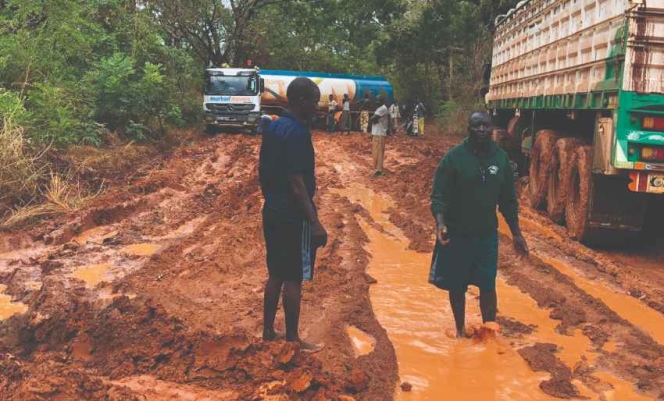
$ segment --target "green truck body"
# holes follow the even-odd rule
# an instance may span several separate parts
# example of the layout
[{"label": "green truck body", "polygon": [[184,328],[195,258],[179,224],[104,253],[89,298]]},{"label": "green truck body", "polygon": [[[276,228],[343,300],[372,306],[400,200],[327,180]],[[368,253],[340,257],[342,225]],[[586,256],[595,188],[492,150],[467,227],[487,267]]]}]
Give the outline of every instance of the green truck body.
[{"label": "green truck body", "polygon": [[622,238],[641,231],[643,218],[650,197],[664,195],[664,0],[635,1],[617,0],[531,0],[522,2],[507,15],[498,18],[494,47],[490,88],[487,98],[488,107],[494,112],[497,128],[505,129],[504,137],[518,143],[522,155],[514,155],[530,178],[530,202],[536,208],[546,208],[554,221],[567,224],[572,238],[588,242]]}]

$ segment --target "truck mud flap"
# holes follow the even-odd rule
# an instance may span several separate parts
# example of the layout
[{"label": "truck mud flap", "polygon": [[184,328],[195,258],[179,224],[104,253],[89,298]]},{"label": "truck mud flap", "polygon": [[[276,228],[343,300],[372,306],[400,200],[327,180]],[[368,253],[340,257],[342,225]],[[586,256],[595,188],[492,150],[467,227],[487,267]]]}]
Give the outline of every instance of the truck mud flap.
[{"label": "truck mud flap", "polygon": [[645,216],[648,204],[648,198],[647,194],[634,193],[628,190],[629,178],[621,176],[606,176],[594,174],[593,177],[592,194],[589,211],[588,232],[583,242],[592,243],[609,243],[623,241],[637,236],[643,228]]}]

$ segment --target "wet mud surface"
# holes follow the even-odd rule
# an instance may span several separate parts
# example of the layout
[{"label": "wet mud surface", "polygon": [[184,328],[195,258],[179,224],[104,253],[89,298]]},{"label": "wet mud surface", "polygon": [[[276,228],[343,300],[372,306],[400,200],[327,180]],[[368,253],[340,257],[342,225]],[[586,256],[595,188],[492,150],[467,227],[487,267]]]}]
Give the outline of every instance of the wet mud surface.
[{"label": "wet mud surface", "polygon": [[[620,249],[590,249],[567,239],[563,228],[551,224],[542,213],[523,207],[524,231],[534,253],[528,260],[518,259],[510,247],[509,233],[502,229],[499,289],[500,335],[487,341],[454,340],[445,335],[450,323],[445,294],[425,284],[435,228],[428,208],[431,179],[440,157],[462,139],[453,137],[388,138],[385,176],[372,178],[369,137],[358,135],[344,137],[315,134],[319,188],[316,201],[331,241],[319,254],[314,283],[305,285],[301,328],[303,337],[326,345],[323,351],[312,356],[285,342],[261,343],[262,290],[266,277],[261,221],[262,200],[257,180],[258,137],[222,136],[200,141],[131,174],[126,181],[65,218],[46,222],[22,232],[0,233],[0,399],[23,400],[393,400],[436,400],[426,392],[450,387],[452,383],[464,383],[468,390],[459,400],[475,400],[482,390],[497,400],[574,398],[600,400],[664,399],[664,263],[661,237],[656,233],[639,247]],[[421,286],[406,298],[403,319],[385,309],[390,294]],[[412,275],[391,277],[392,271],[382,267],[388,257],[412,264]],[[490,386],[473,394],[473,375],[490,379]],[[460,364],[456,377],[440,367],[453,361]],[[507,360],[513,361],[510,375],[496,375]],[[414,330],[398,333],[405,320]],[[283,315],[278,314],[278,327],[283,329]],[[507,386],[509,378],[520,380]]]}]

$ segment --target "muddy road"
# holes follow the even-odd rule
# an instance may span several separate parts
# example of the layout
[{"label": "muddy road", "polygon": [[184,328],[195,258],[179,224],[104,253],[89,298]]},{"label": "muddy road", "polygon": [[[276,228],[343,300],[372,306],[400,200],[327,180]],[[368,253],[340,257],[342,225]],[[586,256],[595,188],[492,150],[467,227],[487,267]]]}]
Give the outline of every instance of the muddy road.
[{"label": "muddy road", "polygon": [[[315,134],[319,184],[317,202],[331,241],[320,254],[313,283],[304,287],[302,337],[327,344],[318,355],[303,354],[291,343],[261,343],[262,289],[266,276],[261,228],[261,198],[257,180],[258,137],[216,136],[183,148],[128,175],[128,180],[70,215],[23,231],[0,234],[0,400],[440,400],[443,393],[451,400],[545,400],[569,398],[611,401],[664,399],[664,240],[653,233],[640,246],[630,245],[622,249],[590,249],[566,239],[564,230],[549,223],[541,213],[522,207],[523,228],[533,251],[529,260],[518,259],[511,249],[508,230],[501,227],[499,295],[500,336],[486,339],[479,329],[474,339],[458,341],[446,335],[452,321],[445,294],[426,284],[433,238],[428,196],[434,169],[445,151],[460,141],[460,137],[390,138],[387,143],[386,176],[372,178],[369,138],[356,134],[346,137]],[[470,324],[479,324],[476,302],[469,302]]]}]

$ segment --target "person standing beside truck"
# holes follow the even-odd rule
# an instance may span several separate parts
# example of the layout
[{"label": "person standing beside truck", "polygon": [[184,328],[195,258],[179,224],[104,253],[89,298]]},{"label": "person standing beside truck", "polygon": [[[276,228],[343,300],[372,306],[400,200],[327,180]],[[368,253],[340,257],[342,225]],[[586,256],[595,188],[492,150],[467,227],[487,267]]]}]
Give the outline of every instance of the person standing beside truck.
[{"label": "person standing beside truck", "polygon": [[288,109],[278,120],[266,124],[263,130],[263,138],[260,151],[259,176],[262,191],[265,201],[263,211],[263,226],[269,275],[264,292],[263,341],[275,340],[278,336],[274,328],[274,323],[282,288],[286,327],[286,341],[299,343],[302,351],[313,352],[319,351],[323,346],[302,341],[299,336],[299,324],[302,282],[312,280],[317,248],[326,246],[328,234],[320,221],[313,200],[316,191],[315,154],[309,127],[317,111],[320,94],[318,86],[308,78],[297,78],[287,87]]},{"label": "person standing beside truck", "polygon": [[329,133],[333,133],[335,130],[336,123],[335,119],[335,115],[337,108],[338,105],[332,94],[329,95],[328,108],[327,131]]},{"label": "person standing beside truck", "polygon": [[413,128],[416,133],[415,136],[423,136],[425,127],[425,118],[426,110],[422,102],[418,99],[414,108],[415,115],[415,119],[414,124],[417,126]]},{"label": "person standing beside truck", "polygon": [[342,105],[342,113],[340,123],[340,127],[341,131],[350,134],[351,127],[350,126],[351,122],[350,105],[350,99],[348,94],[344,94]]},{"label": "person standing beside truck", "polygon": [[528,246],[521,232],[519,224],[517,196],[508,155],[491,140],[492,119],[486,111],[473,112],[469,118],[468,137],[463,143],[447,153],[438,166],[435,176],[431,198],[431,210],[435,218],[437,238],[430,271],[429,282],[439,288],[449,291],[449,299],[456,324],[456,337],[465,336],[465,295],[470,284],[480,288],[480,306],[483,323],[496,322],[497,305],[496,284],[498,253],[498,244],[496,207],[498,206],[512,232],[514,248],[519,255],[528,254]]},{"label": "person standing beside truck", "polygon": [[390,117],[390,132],[395,135],[398,129],[400,113],[399,107],[396,101],[396,99],[392,104],[389,109]]},{"label": "person standing beside truck", "polygon": [[383,169],[385,145],[385,136],[386,138],[389,122],[389,111],[382,95],[377,98],[379,106],[372,117],[372,131],[373,153],[373,159],[375,172],[375,176],[383,175]]},{"label": "person standing beside truck", "polygon": [[369,124],[369,111],[371,108],[371,102],[370,95],[367,91],[361,101],[360,99],[360,111],[361,109],[360,118],[360,128],[362,133],[367,133]]}]

